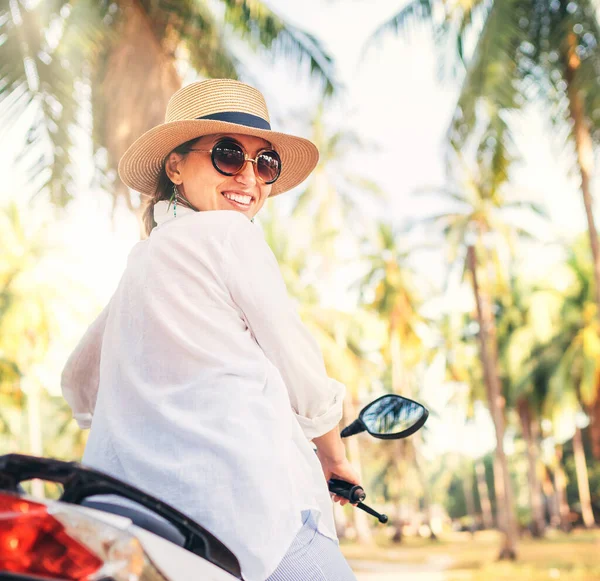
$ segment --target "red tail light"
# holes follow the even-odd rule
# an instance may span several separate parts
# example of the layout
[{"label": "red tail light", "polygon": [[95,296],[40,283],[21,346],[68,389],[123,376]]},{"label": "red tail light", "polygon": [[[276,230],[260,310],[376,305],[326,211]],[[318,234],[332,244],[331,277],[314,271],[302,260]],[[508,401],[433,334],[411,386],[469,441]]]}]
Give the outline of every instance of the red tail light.
[{"label": "red tail light", "polygon": [[71,581],[84,580],[103,566],[103,561],[95,554],[67,533],[63,524],[48,512],[48,506],[0,492],[0,571],[8,571],[16,573],[37,575],[43,578],[67,580]]}]

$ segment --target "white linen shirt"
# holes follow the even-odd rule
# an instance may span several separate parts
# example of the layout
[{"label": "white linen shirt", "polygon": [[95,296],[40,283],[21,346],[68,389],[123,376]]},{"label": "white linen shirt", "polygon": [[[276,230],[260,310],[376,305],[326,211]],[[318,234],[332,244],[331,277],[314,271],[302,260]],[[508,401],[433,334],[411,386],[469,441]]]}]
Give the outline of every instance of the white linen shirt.
[{"label": "white linen shirt", "polygon": [[155,205],[156,229],[132,249],[124,274],[112,299],[88,330],[67,362],[62,379],[63,393],[81,427],[92,427],[82,461],[159,497],[207,528],[237,555],[247,581],[263,581],[274,571],[302,525],[301,512],[310,509],[317,514],[319,531],[336,541],[332,504],[323,473],[309,440],[333,429],[341,419],[344,386],[327,376],[319,347],[302,323],[288,295],[275,258],[258,227],[237,211],[194,212],[178,206],[176,219],[167,201]]}]

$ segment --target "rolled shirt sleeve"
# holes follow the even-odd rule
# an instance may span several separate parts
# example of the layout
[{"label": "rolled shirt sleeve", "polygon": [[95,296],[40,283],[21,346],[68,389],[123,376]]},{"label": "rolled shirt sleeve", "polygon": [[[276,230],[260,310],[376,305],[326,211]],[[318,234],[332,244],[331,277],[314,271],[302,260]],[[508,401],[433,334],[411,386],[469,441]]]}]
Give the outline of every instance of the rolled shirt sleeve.
[{"label": "rolled shirt sleeve", "polygon": [[234,301],[242,311],[248,325],[256,340],[268,358],[278,369],[286,385],[291,406],[306,437],[310,440],[326,433],[335,427],[341,420],[345,385],[328,377],[320,349],[316,341],[302,322],[295,306],[289,296],[276,259],[259,228],[240,215],[243,220],[229,233],[226,259],[227,285]]}]

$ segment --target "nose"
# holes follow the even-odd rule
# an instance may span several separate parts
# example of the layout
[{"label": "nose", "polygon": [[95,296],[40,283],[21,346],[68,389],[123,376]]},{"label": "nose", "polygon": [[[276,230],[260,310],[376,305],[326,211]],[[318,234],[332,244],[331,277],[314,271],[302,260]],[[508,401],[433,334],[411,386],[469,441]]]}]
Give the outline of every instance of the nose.
[{"label": "nose", "polygon": [[256,177],[254,167],[254,163],[250,162],[246,162],[244,168],[237,174],[235,176],[236,181],[247,186],[252,186],[256,185]]}]

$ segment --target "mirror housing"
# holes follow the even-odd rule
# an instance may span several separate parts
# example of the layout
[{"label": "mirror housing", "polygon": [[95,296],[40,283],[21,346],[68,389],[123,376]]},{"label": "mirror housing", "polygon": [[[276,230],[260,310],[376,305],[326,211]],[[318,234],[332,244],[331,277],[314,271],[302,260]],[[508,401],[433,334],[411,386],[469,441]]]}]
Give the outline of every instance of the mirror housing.
[{"label": "mirror housing", "polygon": [[407,437],[419,430],[425,423],[429,415],[428,411],[423,405],[408,398],[393,394],[386,394],[373,401],[362,409],[358,419],[342,430],[341,437],[347,437],[366,430],[371,436],[381,439],[399,439]]}]

